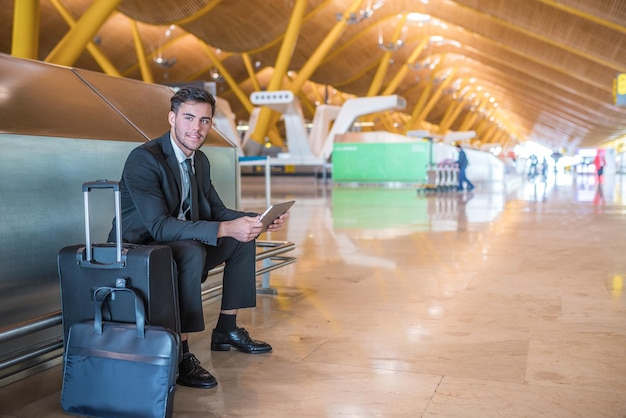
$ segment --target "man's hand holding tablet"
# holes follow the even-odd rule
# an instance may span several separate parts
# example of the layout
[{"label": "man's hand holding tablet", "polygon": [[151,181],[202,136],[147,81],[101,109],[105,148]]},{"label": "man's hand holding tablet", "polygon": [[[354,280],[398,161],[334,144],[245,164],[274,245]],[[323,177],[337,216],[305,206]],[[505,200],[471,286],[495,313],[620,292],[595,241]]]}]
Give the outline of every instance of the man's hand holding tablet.
[{"label": "man's hand holding tablet", "polygon": [[260,220],[263,224],[261,233],[267,231],[269,226],[278,218],[283,214],[287,212],[291,206],[296,202],[293,200],[271,205],[261,214]]}]

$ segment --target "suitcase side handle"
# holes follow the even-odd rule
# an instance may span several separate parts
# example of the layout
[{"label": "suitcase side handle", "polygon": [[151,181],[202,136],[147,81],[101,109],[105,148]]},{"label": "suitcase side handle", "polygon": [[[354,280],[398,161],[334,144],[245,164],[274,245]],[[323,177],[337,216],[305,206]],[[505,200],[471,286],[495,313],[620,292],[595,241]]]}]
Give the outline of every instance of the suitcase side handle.
[{"label": "suitcase side handle", "polygon": [[114,299],[115,293],[120,291],[129,292],[133,295],[135,303],[135,315],[137,331],[137,338],[145,338],[145,310],[143,302],[138,295],[133,289],[129,288],[100,287],[94,290],[95,311],[94,316],[94,332],[101,335],[103,331],[102,306],[108,297]]},{"label": "suitcase side handle", "polygon": [[83,183],[82,189],[83,188],[85,220],[85,233],[86,245],[85,249],[86,255],[86,260],[89,264],[92,260],[92,253],[90,231],[89,200],[89,192],[93,189],[101,189],[112,188],[114,192],[115,205],[116,253],[116,262],[121,265],[122,261],[122,250],[121,227],[121,205],[120,186],[119,182],[104,179],[102,180],[93,181]]}]

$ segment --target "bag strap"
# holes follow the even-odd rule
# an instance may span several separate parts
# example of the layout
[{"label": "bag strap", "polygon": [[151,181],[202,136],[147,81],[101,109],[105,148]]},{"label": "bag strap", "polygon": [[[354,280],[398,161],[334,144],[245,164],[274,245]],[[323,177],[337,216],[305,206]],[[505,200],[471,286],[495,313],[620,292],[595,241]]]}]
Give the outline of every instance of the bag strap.
[{"label": "bag strap", "polygon": [[145,338],[145,310],[144,305],[138,294],[133,289],[127,288],[99,287],[94,290],[95,309],[94,320],[94,331],[98,334],[102,334],[103,330],[102,309],[104,303],[109,296],[113,301],[115,297],[115,292],[129,292],[133,295],[135,303],[135,315],[138,338]]}]

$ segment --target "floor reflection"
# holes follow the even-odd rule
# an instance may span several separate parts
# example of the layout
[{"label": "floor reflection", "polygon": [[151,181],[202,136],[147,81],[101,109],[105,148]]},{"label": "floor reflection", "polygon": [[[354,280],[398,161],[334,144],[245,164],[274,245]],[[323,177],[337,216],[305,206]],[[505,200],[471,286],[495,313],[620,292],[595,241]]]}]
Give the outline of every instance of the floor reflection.
[{"label": "floor reflection", "polygon": [[[312,219],[319,219],[319,211],[323,211],[335,235],[347,230],[364,238],[390,239],[421,231],[449,231],[479,228],[481,224],[492,222],[502,213],[507,203],[516,200],[543,204],[558,198],[573,199],[578,202],[590,202],[597,206],[618,205],[626,201],[626,188],[622,187],[623,176],[617,175],[604,176],[600,182],[596,175],[559,172],[533,178],[520,177],[518,186],[508,189],[499,184],[483,184],[474,192],[445,192],[429,194],[418,193],[414,187],[364,186],[360,187],[338,186],[313,178],[282,178],[273,180],[280,183],[280,190],[273,193],[272,202],[290,199],[297,199],[299,224],[308,228],[298,227],[301,234],[313,233],[317,226]],[[265,205],[262,177],[246,177],[244,188],[246,210],[261,210]],[[245,187],[249,187],[254,193],[246,192]]]},{"label": "floor reflection", "polygon": [[624,176],[617,174],[605,175],[601,178],[592,173],[550,173],[546,180],[539,176],[534,179],[525,179],[514,194],[514,198],[527,201],[546,202],[560,194],[569,194],[573,190],[573,197],[578,202],[590,202],[597,206],[610,205],[622,205],[626,200],[626,190],[623,186]]},{"label": "floor reflection", "polygon": [[[296,199],[285,229],[261,238],[294,241],[297,262],[272,272],[270,284],[278,294],[257,296],[257,309],[244,309],[238,316],[238,323],[274,347],[272,354],[251,356],[235,351],[211,353],[209,340],[221,306],[213,300],[204,304],[206,331],[192,335],[191,344],[200,362],[218,378],[218,388],[207,391],[183,387],[176,388],[174,417],[361,417],[478,416],[623,417],[626,410],[625,328],[626,300],[624,290],[626,238],[617,232],[626,229],[626,210],[622,175],[597,182],[590,176],[557,174],[543,183],[511,178],[511,184],[478,185],[474,193],[417,194],[414,188],[337,187],[312,177],[273,177],[272,202]],[[0,417],[66,417],[60,408],[61,368],[57,367],[0,390]],[[266,205],[263,177],[242,177],[242,210],[262,210]]]},{"label": "floor reflection", "polygon": [[382,238],[391,238],[412,233],[416,231],[449,231],[467,228],[469,224],[479,224],[493,221],[503,209],[506,199],[502,192],[461,193],[453,192],[445,192],[433,194],[418,194],[414,188],[393,189],[382,187],[355,188],[349,187],[334,187],[332,193],[332,206],[333,226],[335,230],[350,229],[358,229],[365,233]]}]

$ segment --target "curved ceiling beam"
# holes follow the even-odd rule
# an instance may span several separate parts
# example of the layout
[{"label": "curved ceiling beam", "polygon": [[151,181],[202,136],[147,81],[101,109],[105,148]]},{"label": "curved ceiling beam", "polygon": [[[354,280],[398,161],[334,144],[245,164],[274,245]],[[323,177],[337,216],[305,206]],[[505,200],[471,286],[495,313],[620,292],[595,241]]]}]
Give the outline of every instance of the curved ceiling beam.
[{"label": "curved ceiling beam", "polygon": [[[482,69],[477,69],[477,73],[487,71],[491,68],[497,69],[508,76],[515,75],[516,82],[511,81],[511,85],[521,83],[527,85],[531,85],[532,80],[536,80],[543,85],[541,90],[547,93],[554,91],[553,97],[561,96],[568,94],[572,97],[576,97],[576,101],[568,102],[566,108],[573,103],[582,102],[581,107],[589,110],[588,104],[589,100],[596,100],[598,105],[602,106],[605,109],[601,112],[599,111],[595,117],[607,117],[605,113],[611,105],[605,101],[587,96],[579,97],[581,95],[575,90],[566,86],[563,86],[553,80],[548,80],[542,79],[527,73],[516,75],[525,69],[510,66],[510,63],[505,62],[500,65],[495,65],[491,62],[493,57],[485,56],[486,66]],[[622,114],[619,112],[615,114],[615,121],[622,119]]]},{"label": "curved ceiling beam", "polygon": [[[553,49],[553,54],[546,46],[546,40],[540,40],[540,35],[525,29],[517,30],[515,25],[502,25],[498,22],[507,22],[500,19],[494,18],[489,14],[466,5],[461,4],[465,0],[457,0],[457,2],[442,3],[440,7],[432,7],[429,13],[434,16],[445,19],[449,22],[464,28],[470,32],[487,38],[510,50],[522,54],[535,60],[540,60],[547,63],[555,62],[554,53],[561,52],[569,54],[573,57],[585,60],[580,65],[586,68],[593,67],[600,67],[606,69],[605,60],[583,52],[578,52],[568,45],[567,50],[559,47],[563,44],[551,40],[550,45]],[[508,39],[503,43],[501,38],[494,35],[495,31],[491,31],[491,37],[487,28],[491,27],[484,22],[493,22],[503,29],[496,32],[500,34],[510,31],[518,35],[524,35]],[[475,16],[479,17],[480,25],[476,23],[475,19],[461,19],[461,15]],[[589,76],[590,72],[586,70],[579,73],[588,82],[592,82]],[[522,2],[505,3],[511,6],[523,7]],[[528,40],[537,40],[536,44],[528,42]],[[461,9],[465,13],[458,13]],[[503,10],[502,6],[497,10]]]},{"label": "curved ceiling beam", "polygon": [[215,5],[219,4],[221,0],[189,0],[185,1],[175,0],[152,0],[148,1],[142,0],[124,0],[119,7],[120,11],[134,20],[153,25],[170,25],[180,21],[184,21],[192,16],[199,16],[203,10],[212,9]]},{"label": "curved ceiling beam", "polygon": [[197,11],[193,13],[186,17],[167,23],[181,26],[189,22],[197,20],[207,14],[215,8],[223,0],[212,0]]},{"label": "curved ceiling beam", "polygon": [[554,0],[537,0],[542,3],[566,12],[577,16],[613,30],[626,34],[626,26],[617,24],[582,11],[568,6],[560,3]]},{"label": "curved ceiling beam", "polygon": [[[349,25],[324,56],[311,77],[323,85],[311,87],[319,94],[307,94],[312,99],[318,100],[324,84],[343,88],[346,93],[361,95],[371,91],[378,82],[383,54],[369,38],[380,27],[388,39],[396,28],[386,23],[401,13],[413,12],[426,13],[442,22],[441,26],[428,25],[428,30],[464,44],[459,54],[469,59],[462,67],[493,82],[485,85],[498,100],[500,111],[489,111],[492,116],[519,125],[519,132],[527,132],[532,137],[552,131],[559,141],[566,136],[590,147],[625,130],[626,109],[615,106],[611,100],[611,86],[616,70],[605,65],[609,61],[626,68],[626,60],[618,48],[625,43],[626,24],[620,25],[626,17],[624,10],[617,8],[621,0],[541,0],[521,2],[500,2],[496,0],[460,0],[424,3],[411,0],[395,0],[382,3],[372,17],[357,25]],[[141,11],[147,14],[140,19],[145,22],[153,15],[184,25],[189,33],[168,44],[166,53],[177,58],[177,66],[163,70],[148,60],[157,82],[172,82],[205,80],[208,59],[194,52],[202,48],[201,37],[219,43],[226,40],[240,49],[248,44],[257,46],[258,55],[248,57],[248,63],[260,60],[265,66],[274,64],[294,0],[287,2],[248,1],[244,7],[235,2],[216,0],[153,0],[125,0],[117,9]],[[334,0],[309,0],[302,32],[308,35],[300,42],[290,64],[290,70],[301,69],[335,24],[337,11],[345,12],[348,0],[341,6]],[[423,41],[425,29],[408,24],[407,36],[414,39],[393,55],[394,62],[387,67],[380,92],[393,87],[393,93],[406,96],[411,110],[426,86],[411,75],[406,64],[417,46]],[[128,77],[143,78],[132,50],[130,26],[119,25],[123,16],[121,12],[105,23],[96,36],[104,41],[96,47]],[[453,102],[453,95],[448,87],[425,120],[454,129],[466,120],[471,111]],[[45,57],[63,35],[64,26],[55,13],[49,13],[53,0],[40,0],[42,9],[40,44]],[[245,58],[232,57],[222,62],[235,82],[246,91],[269,82],[271,75],[262,79],[245,66]],[[218,94],[227,96],[239,118],[246,118],[243,108],[226,83],[218,83]],[[82,16],[97,0],[63,0],[71,9],[71,16]],[[158,28],[140,24],[138,28],[148,51],[158,38]],[[90,70],[98,70],[92,59],[85,54],[79,57],[76,66]],[[436,46],[435,52],[451,55],[453,48]],[[3,52],[11,51],[6,42],[0,41]],[[400,121],[406,121],[410,116],[393,115]],[[337,92],[334,103],[345,93]],[[491,139],[500,137],[493,129]]]},{"label": "curved ceiling beam", "polygon": [[[285,33],[283,31],[280,35],[273,40],[265,44],[261,47],[252,48],[241,52],[246,54],[251,55],[257,54],[271,49],[275,47],[281,43],[284,37]],[[333,4],[333,0],[326,0],[320,4],[313,10],[305,15],[303,19],[303,25],[310,20],[322,9],[328,6]]]}]

